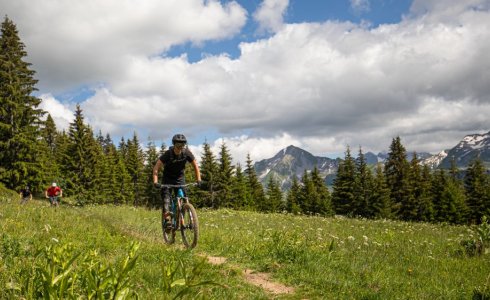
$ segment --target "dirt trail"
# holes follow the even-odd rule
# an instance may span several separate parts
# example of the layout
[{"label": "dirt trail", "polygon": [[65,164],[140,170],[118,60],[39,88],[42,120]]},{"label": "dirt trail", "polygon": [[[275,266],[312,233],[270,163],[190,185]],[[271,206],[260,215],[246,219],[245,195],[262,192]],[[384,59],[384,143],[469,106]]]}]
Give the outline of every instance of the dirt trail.
[{"label": "dirt trail", "polygon": [[[244,269],[244,277],[246,281],[252,284],[260,287],[272,294],[276,295],[281,294],[292,294],[295,292],[294,288],[285,285],[274,281],[269,277],[271,277],[269,273],[256,272],[256,271],[249,269]],[[221,265],[227,262],[225,257],[205,256],[210,264],[217,265]]]}]

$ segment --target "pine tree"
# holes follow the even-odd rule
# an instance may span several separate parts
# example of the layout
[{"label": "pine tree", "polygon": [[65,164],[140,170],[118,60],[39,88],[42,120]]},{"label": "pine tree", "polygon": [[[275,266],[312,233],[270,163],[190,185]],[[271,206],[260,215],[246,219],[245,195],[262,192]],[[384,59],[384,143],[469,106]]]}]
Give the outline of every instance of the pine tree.
[{"label": "pine tree", "polygon": [[250,208],[254,209],[260,206],[264,201],[265,196],[264,195],[264,190],[262,184],[258,180],[254,167],[253,162],[250,157],[250,154],[247,154],[246,167],[245,172],[248,178],[248,187],[251,193],[252,202],[250,204]]},{"label": "pine tree", "polygon": [[467,170],[464,181],[469,212],[469,221],[472,223],[479,223],[484,215],[490,216],[490,206],[489,179],[482,162],[481,159],[477,158],[471,162]]},{"label": "pine tree", "polygon": [[299,205],[303,214],[312,215],[316,213],[314,210],[314,205],[315,199],[319,199],[316,191],[315,186],[309,175],[307,170],[305,169],[301,179],[302,185],[301,185],[299,201]]},{"label": "pine tree", "polygon": [[243,172],[240,164],[237,164],[235,170],[235,175],[232,186],[233,204],[234,209],[249,209],[248,204],[249,206],[250,200],[250,191],[248,190],[247,179]]},{"label": "pine tree", "polygon": [[215,200],[217,196],[217,192],[218,172],[218,166],[217,161],[211,149],[210,145],[206,142],[204,142],[203,147],[203,153],[202,153],[200,166],[201,178],[203,182],[199,196],[200,202],[195,202],[196,205],[200,207],[211,207],[216,208]]},{"label": "pine tree", "polygon": [[38,158],[41,160],[43,176],[42,186],[44,187],[49,185],[50,182],[55,181],[60,182],[61,175],[60,158],[58,157],[59,149],[61,145],[60,140],[61,140],[60,135],[57,131],[56,126],[52,117],[48,114],[46,121],[41,129],[41,133],[42,139],[40,142],[40,146],[38,150]]},{"label": "pine tree", "polygon": [[344,160],[339,163],[338,172],[333,184],[332,202],[334,207],[335,213],[343,215],[352,215],[355,198],[355,161],[352,157],[348,146],[345,155]]},{"label": "pine tree", "polygon": [[324,216],[328,216],[334,214],[332,207],[331,200],[331,196],[323,178],[320,175],[319,169],[315,166],[310,175],[311,181],[315,190],[315,196],[312,200],[310,209],[317,214]]},{"label": "pine tree", "polygon": [[267,190],[265,198],[265,200],[259,208],[260,211],[267,212],[278,212],[281,210],[282,206],[282,193],[280,189],[279,183],[274,178],[274,176],[270,176],[269,179],[267,186]]},{"label": "pine tree", "polygon": [[441,195],[441,209],[444,213],[444,221],[455,224],[462,224],[466,222],[467,212],[466,198],[464,190],[462,184],[457,178],[452,177],[447,180],[446,186],[445,185]]},{"label": "pine tree", "polygon": [[147,206],[153,208],[157,208],[160,201],[160,191],[154,188],[153,183],[153,168],[155,164],[159,157],[158,152],[155,145],[153,141],[149,140],[147,145],[147,149],[144,156],[145,163],[143,173],[146,177],[145,184],[145,189],[146,197],[148,200]]},{"label": "pine tree", "polygon": [[298,214],[301,212],[301,208],[298,204],[298,200],[300,196],[300,186],[297,178],[296,175],[293,175],[292,183],[290,188],[287,194],[286,203],[286,211],[294,214]]},{"label": "pine tree", "polygon": [[134,198],[133,205],[140,205],[146,203],[146,199],[145,188],[147,177],[144,172],[144,153],[140,145],[136,132],[134,132],[132,140],[128,140],[126,144],[127,146],[127,150],[126,165],[128,172],[131,177]]},{"label": "pine tree", "polygon": [[446,221],[448,217],[447,215],[446,208],[443,202],[443,194],[444,190],[447,185],[448,179],[443,169],[438,169],[434,175],[432,176],[431,189],[432,198],[434,214],[434,220],[438,222],[442,222]]},{"label": "pine tree", "polygon": [[382,165],[378,163],[376,166],[376,174],[374,179],[373,192],[370,198],[370,210],[374,218],[391,218],[392,214],[391,210],[392,206],[390,195],[390,191],[387,184]]},{"label": "pine tree", "polygon": [[93,132],[89,126],[84,123],[84,119],[81,108],[77,105],[75,113],[75,118],[69,127],[69,143],[64,156],[64,160],[67,176],[66,186],[65,190],[77,195],[79,202],[84,203],[86,202],[91,203],[95,203],[96,186],[98,178],[96,172],[98,162],[97,143],[94,138]]},{"label": "pine tree", "polygon": [[423,221],[430,222],[434,220],[435,216],[434,206],[433,202],[432,185],[432,175],[430,169],[428,165],[424,165],[422,169],[421,178],[421,183],[417,186],[420,188],[419,193],[419,204],[420,202],[419,211],[419,219]]},{"label": "pine tree", "polygon": [[234,174],[234,168],[232,164],[232,158],[227,147],[224,141],[221,145],[220,150],[218,162],[218,167],[217,188],[219,191],[219,201],[214,200],[217,203],[217,207],[233,207],[231,189],[232,191],[232,182]]},{"label": "pine tree", "polygon": [[26,184],[36,185],[41,189],[42,175],[42,167],[38,159],[41,118],[45,112],[38,108],[42,100],[30,94],[37,90],[35,86],[37,82],[34,78],[35,72],[30,69],[31,64],[24,61],[27,54],[25,46],[18,36],[18,31],[15,24],[6,16],[1,26],[0,47],[0,181],[10,188],[15,189]]},{"label": "pine tree", "polygon": [[[105,156],[104,161],[106,165],[106,174],[104,175],[106,182],[105,190],[106,189],[105,195],[106,199],[105,199],[104,203],[110,203],[117,204],[124,203],[124,196],[121,192],[121,186],[120,188],[122,172],[121,168],[125,170],[125,167],[119,168],[119,155],[116,148],[108,134],[104,140],[103,145]],[[129,183],[129,174],[126,181]]]},{"label": "pine tree", "polygon": [[358,156],[355,161],[356,163],[355,182],[354,199],[352,207],[352,211],[353,215],[365,217],[372,217],[374,213],[370,211],[370,198],[373,192],[373,180],[371,172],[368,166],[363,152],[360,147]]},{"label": "pine tree", "polygon": [[402,219],[411,219],[412,213],[410,203],[413,201],[409,198],[412,196],[408,181],[409,173],[409,164],[406,158],[406,151],[404,146],[402,145],[400,137],[396,137],[392,142],[385,165],[385,174],[387,183],[390,190],[390,195],[392,202],[394,205],[393,209],[396,215]]},{"label": "pine tree", "polygon": [[134,190],[131,176],[126,165],[125,152],[127,152],[126,144],[123,139],[120,143],[116,153],[114,156],[115,160],[116,180],[114,204],[129,204],[133,201],[134,197]]}]

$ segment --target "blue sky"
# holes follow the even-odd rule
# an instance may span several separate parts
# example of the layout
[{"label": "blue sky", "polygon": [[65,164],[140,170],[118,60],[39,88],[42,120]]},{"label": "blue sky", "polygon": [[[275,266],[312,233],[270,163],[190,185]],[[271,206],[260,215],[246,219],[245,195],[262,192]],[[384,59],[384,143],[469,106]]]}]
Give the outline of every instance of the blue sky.
[{"label": "blue sky", "polygon": [[[401,20],[403,15],[408,13],[412,0],[389,0],[363,1],[331,0],[295,0],[290,2],[284,14],[284,23],[324,22],[329,20],[342,22],[346,21],[356,23],[369,23],[372,28],[382,24],[397,23]],[[250,17],[247,21],[240,34],[224,40],[210,41],[202,45],[195,45],[190,42],[172,47],[169,51],[164,54],[170,56],[178,56],[186,54],[190,62],[196,62],[202,59],[203,55],[218,55],[224,52],[228,54],[232,58],[237,59],[240,55],[240,51],[238,46],[240,42],[251,42],[255,40],[270,37],[271,34],[267,32],[258,32],[259,24]],[[251,15],[260,7],[263,1],[253,0],[241,0],[237,2],[246,9],[248,14]]]},{"label": "blue sky", "polygon": [[490,0],[336,0],[164,1],[158,0],[122,1],[114,0],[56,1],[0,0],[0,10],[16,23],[38,81],[38,96],[43,100],[41,106],[51,114],[60,130],[66,128],[72,119],[76,104],[80,104],[87,121],[95,130],[111,135],[116,142],[122,137],[129,138],[136,131],[143,145],[150,139],[158,143],[169,143],[172,135],[180,131],[188,136],[193,151],[198,155],[205,140],[217,151],[223,141],[227,144],[234,159],[242,163],[248,153],[254,161],[271,157],[284,148],[292,144],[319,156],[341,157],[347,146],[373,152],[386,151],[394,137],[399,136],[410,151],[438,152],[454,146],[467,134],[488,132],[490,128],[490,53]]}]

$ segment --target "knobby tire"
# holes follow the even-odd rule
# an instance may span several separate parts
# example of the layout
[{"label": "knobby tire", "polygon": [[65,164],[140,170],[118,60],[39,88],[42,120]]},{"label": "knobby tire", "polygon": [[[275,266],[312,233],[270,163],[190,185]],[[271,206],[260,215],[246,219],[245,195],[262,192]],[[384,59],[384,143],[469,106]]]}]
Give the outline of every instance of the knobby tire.
[{"label": "knobby tire", "polygon": [[192,204],[188,203],[184,203],[182,207],[182,213],[180,222],[183,218],[183,224],[180,224],[180,228],[184,245],[188,248],[194,248],[197,244],[199,236],[199,224],[196,210],[195,209]]},{"label": "knobby tire", "polygon": [[[175,241],[175,234],[176,236],[175,230],[176,229],[172,228],[168,231],[166,229],[167,226],[164,212],[162,207],[162,209],[161,220],[163,236],[165,243],[169,244],[173,244]],[[173,220],[169,221],[172,222],[172,221]]]}]

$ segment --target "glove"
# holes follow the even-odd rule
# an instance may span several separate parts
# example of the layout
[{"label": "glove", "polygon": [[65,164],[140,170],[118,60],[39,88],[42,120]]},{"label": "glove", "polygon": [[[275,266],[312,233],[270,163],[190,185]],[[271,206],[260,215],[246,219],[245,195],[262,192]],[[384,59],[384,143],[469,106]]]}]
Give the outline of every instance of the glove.
[{"label": "glove", "polygon": [[155,188],[160,189],[162,186],[162,184],[157,182],[158,183],[155,183],[153,184]]}]

